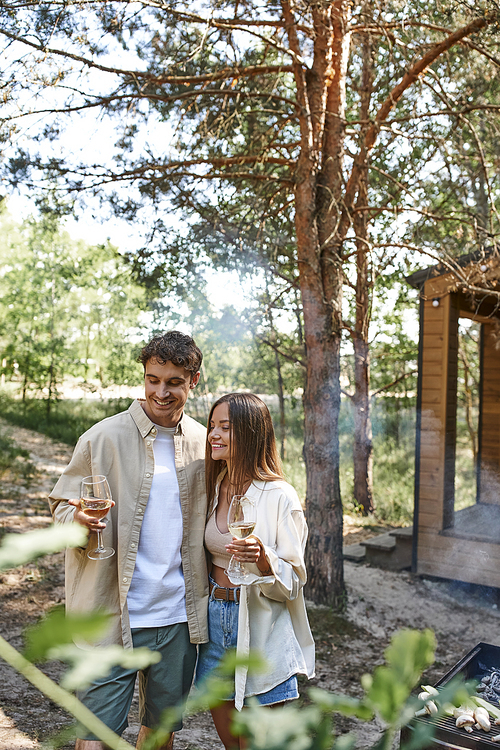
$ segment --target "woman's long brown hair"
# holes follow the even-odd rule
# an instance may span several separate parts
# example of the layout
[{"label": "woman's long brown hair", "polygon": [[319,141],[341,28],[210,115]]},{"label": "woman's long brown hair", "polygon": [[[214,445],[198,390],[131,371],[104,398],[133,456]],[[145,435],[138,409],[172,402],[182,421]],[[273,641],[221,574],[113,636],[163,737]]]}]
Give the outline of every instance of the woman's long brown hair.
[{"label": "woman's long brown hair", "polygon": [[[229,448],[231,459],[230,495],[243,494],[245,485],[251,480],[276,480],[284,478],[282,467],[276,445],[273,423],[268,407],[257,395],[246,393],[231,393],[219,398],[213,405],[208,419],[207,436],[210,431],[210,425],[215,407],[223,403],[228,403],[230,426]],[[213,503],[217,479],[226,462],[212,459],[210,444],[207,440],[205,465],[206,469],[206,486],[209,505]]]}]

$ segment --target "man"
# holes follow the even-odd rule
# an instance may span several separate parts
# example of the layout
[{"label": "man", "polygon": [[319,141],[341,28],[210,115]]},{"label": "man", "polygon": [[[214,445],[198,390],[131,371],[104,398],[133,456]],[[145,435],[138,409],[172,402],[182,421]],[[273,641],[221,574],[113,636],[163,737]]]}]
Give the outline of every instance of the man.
[{"label": "man", "polygon": [[[192,338],[177,331],[171,331],[153,339],[142,351],[139,360],[144,365],[145,400],[135,400],[128,410],[97,423],[79,439],[72,458],[50,496],[51,510],[56,523],[76,521],[93,532],[102,528],[105,543],[117,551],[113,557],[103,560],[89,560],[84,549],[68,549],[66,560],[66,605],[69,611],[89,611],[102,607],[111,612],[111,628],[100,645],[116,643],[128,648],[144,646],[161,653],[161,661],[140,673],[140,704],[141,726],[137,743],[140,747],[166,707],[178,705],[190,690],[196,658],[196,644],[208,641],[207,622],[208,581],[203,543],[206,509],[204,466],[206,430],[183,412],[189,393],[198,384],[202,355]],[[78,697],[118,735],[125,731],[137,672],[116,667],[106,678],[97,680]],[[87,515],[80,508],[80,481],[90,474],[107,475],[115,504],[108,516],[106,524]],[[102,750],[103,744],[82,728],[74,750]],[[173,746],[173,733],[164,748],[170,750]],[[89,547],[96,547],[94,535]]]}]

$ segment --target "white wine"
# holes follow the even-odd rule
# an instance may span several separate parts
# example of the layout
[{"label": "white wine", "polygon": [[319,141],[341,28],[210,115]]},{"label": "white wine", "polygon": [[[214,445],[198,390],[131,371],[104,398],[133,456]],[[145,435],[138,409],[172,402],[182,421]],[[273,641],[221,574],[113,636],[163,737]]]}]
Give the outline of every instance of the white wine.
[{"label": "white wine", "polygon": [[81,498],[81,510],[91,517],[97,519],[103,518],[108,512],[111,506],[111,500],[103,500],[97,499]]},{"label": "white wine", "polygon": [[232,524],[228,524],[228,529],[232,535],[240,539],[244,539],[251,535],[254,530],[255,526],[255,522],[236,522]]}]

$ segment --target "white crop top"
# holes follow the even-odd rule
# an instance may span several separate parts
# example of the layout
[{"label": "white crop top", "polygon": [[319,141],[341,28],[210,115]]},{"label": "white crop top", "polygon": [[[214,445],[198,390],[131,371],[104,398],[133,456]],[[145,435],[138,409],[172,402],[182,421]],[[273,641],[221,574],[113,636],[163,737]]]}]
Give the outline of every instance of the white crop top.
[{"label": "white crop top", "polygon": [[205,530],[205,545],[211,556],[212,564],[223,569],[227,568],[231,556],[226,552],[225,545],[230,543],[234,536],[229,532],[223,533],[218,529],[216,521],[216,510],[211,515],[207,522]]}]

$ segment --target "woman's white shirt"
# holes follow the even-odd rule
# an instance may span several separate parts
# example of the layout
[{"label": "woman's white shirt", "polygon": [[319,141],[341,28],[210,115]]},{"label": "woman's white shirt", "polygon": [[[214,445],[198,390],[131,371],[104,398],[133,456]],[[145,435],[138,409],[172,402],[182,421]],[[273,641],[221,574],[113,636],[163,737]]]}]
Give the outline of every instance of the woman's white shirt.
[{"label": "woman's white shirt", "polygon": [[310,677],[314,676],[315,660],[315,647],[308,621],[303,593],[306,576],[304,553],[308,533],[302,506],[294,488],[284,480],[266,481],[255,480],[245,494],[256,502],[257,520],[253,535],[259,538],[264,547],[266,557],[272,570],[272,575],[263,577],[255,564],[246,564],[246,568],[255,574],[255,580],[262,582],[241,587],[239,611],[237,651],[239,655],[246,656],[252,650],[262,655],[270,668],[265,672],[248,674],[246,668],[237,668],[235,678],[235,704],[238,711],[242,708],[245,697],[266,692],[295,674],[304,674]]}]

